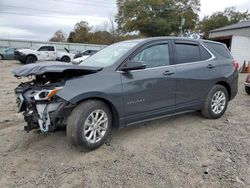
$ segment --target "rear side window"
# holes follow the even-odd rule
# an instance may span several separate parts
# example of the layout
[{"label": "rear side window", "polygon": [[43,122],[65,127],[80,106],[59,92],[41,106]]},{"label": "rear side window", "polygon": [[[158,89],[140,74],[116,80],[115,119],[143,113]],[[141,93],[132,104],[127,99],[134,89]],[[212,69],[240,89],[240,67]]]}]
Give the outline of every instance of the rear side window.
[{"label": "rear side window", "polygon": [[221,57],[228,58],[232,58],[232,57],[229,51],[223,44],[219,44],[210,42],[205,42],[205,44],[209,46],[211,48],[215,50]]},{"label": "rear side window", "polygon": [[207,60],[211,58],[212,56],[211,55],[204,47],[200,46],[201,62],[202,61]]},{"label": "rear side window", "polygon": [[176,43],[175,46],[176,52],[176,56],[177,64],[187,63],[192,62],[201,61],[200,50],[198,45],[197,44],[181,43]]},{"label": "rear side window", "polygon": [[55,50],[54,46],[48,46],[48,51],[55,51]]}]

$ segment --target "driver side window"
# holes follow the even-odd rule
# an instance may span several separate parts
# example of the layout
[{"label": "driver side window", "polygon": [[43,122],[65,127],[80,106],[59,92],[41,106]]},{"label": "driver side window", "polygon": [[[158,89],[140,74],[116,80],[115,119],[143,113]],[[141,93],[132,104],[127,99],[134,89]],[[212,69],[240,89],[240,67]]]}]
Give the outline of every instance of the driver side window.
[{"label": "driver side window", "polygon": [[135,61],[142,61],[145,65],[146,63],[146,68],[160,67],[163,66],[170,65],[169,48],[168,44],[159,44],[157,45],[151,46],[145,49],[144,49],[136,55],[133,59]]},{"label": "driver side window", "polygon": [[49,51],[47,46],[43,46],[41,47],[40,47],[38,51]]}]

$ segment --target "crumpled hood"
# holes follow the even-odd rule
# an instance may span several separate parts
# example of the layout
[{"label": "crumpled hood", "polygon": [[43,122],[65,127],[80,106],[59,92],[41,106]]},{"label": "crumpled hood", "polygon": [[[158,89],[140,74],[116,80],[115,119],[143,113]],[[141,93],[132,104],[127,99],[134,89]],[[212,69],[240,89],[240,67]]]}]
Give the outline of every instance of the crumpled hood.
[{"label": "crumpled hood", "polygon": [[77,75],[82,74],[88,73],[92,73],[100,71],[103,68],[95,67],[90,67],[86,66],[74,65],[70,63],[66,63],[53,61],[46,61],[48,62],[36,63],[30,64],[19,67],[11,72],[17,77],[26,77],[32,75],[41,75],[49,73],[69,73],[73,74],[76,73]]}]

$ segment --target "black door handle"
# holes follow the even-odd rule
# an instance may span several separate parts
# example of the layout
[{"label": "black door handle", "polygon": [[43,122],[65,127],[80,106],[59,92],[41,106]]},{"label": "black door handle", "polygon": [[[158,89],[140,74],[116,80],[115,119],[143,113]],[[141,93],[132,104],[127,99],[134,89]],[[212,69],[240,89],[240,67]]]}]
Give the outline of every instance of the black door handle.
[{"label": "black door handle", "polygon": [[210,64],[206,67],[210,69],[211,69],[215,67],[215,65]]},{"label": "black door handle", "polygon": [[168,70],[167,69],[164,73],[163,71],[163,75],[171,75],[175,73]]}]

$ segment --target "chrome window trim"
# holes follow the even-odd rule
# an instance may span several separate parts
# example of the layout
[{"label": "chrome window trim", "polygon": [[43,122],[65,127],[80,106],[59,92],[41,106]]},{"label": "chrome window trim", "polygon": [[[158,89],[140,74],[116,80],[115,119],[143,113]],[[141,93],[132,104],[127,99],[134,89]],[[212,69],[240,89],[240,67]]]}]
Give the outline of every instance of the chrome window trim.
[{"label": "chrome window trim", "polygon": [[[134,72],[143,71],[152,70],[160,68],[165,68],[175,66],[189,65],[193,64],[204,63],[208,61],[210,61],[216,58],[212,52],[208,49],[207,48],[206,46],[200,43],[199,44],[203,47],[204,47],[211,56],[212,57],[206,60],[194,62],[192,62],[177,64],[169,65],[156,67],[148,68],[137,70],[133,70],[128,72]],[[124,73],[124,71],[122,71],[118,70],[118,71],[115,72]]]}]

